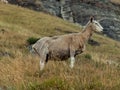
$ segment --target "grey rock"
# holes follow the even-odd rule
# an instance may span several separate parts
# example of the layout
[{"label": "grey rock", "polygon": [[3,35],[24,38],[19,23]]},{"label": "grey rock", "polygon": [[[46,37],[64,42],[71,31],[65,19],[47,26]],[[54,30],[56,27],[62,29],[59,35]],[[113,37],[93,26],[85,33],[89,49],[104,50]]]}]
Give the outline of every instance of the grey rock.
[{"label": "grey rock", "polygon": [[100,21],[101,25],[104,27],[104,33],[108,36],[116,40],[120,41],[120,21],[112,19],[102,19],[104,20]]},{"label": "grey rock", "polygon": [[13,57],[13,55],[11,53],[4,51],[5,52],[1,51],[0,52],[0,57]]}]

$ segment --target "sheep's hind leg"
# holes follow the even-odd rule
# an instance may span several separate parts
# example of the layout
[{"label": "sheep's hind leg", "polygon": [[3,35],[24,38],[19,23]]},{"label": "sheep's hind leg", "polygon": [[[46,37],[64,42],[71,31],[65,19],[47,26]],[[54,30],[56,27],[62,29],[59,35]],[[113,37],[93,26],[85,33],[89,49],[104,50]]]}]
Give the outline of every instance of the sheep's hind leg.
[{"label": "sheep's hind leg", "polygon": [[73,56],[69,59],[71,59],[70,63],[70,67],[73,68],[74,67],[75,59]]},{"label": "sheep's hind leg", "polygon": [[41,58],[40,63],[40,70],[42,71],[44,68],[45,64],[48,60],[48,50],[47,46],[48,48],[47,43],[46,46],[45,44],[43,48],[42,46],[41,52],[42,51],[40,55]]},{"label": "sheep's hind leg", "polygon": [[43,70],[45,65],[48,61],[48,54],[44,54],[41,59],[40,62],[40,71],[42,71]]},{"label": "sheep's hind leg", "polygon": [[40,60],[40,70],[41,72],[44,68],[46,59],[46,55],[43,55]]},{"label": "sheep's hind leg", "polygon": [[40,60],[40,70],[41,72],[44,68],[45,64],[44,60]]}]

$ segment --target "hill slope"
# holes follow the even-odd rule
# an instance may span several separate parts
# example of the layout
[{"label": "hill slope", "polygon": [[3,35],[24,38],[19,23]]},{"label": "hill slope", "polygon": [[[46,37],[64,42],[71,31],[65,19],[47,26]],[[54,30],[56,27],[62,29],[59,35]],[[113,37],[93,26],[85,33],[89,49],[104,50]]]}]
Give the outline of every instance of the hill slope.
[{"label": "hill slope", "polygon": [[116,40],[120,41],[120,0],[31,0],[9,0],[9,3],[16,4],[25,7],[35,10],[39,11],[43,11],[62,18],[65,20],[69,20],[67,21],[78,23],[82,25],[85,25],[89,19],[89,18],[91,15],[95,16],[96,19],[99,20],[99,21],[104,28],[104,32],[103,33],[107,35],[107,36]]},{"label": "hill slope", "polygon": [[[87,49],[85,53],[81,55],[77,56],[77,61],[76,59],[75,67],[72,69],[69,68],[69,61],[63,62],[55,62],[51,61],[47,64],[45,69],[42,75],[39,72],[39,57],[30,54],[28,49],[27,46],[27,42],[26,42],[29,37],[38,37],[58,35],[68,33],[74,32],[78,32],[82,29],[81,28],[71,23],[69,23],[58,18],[42,13],[35,12],[27,9],[11,5],[7,5],[0,3],[0,88],[11,90],[47,90],[51,89],[56,90],[74,90],[72,89],[79,90],[86,90],[91,89],[102,90],[100,89],[107,90],[118,90],[120,87],[120,66],[119,68],[120,60],[120,43],[103,36],[95,34],[93,35],[94,40],[100,43],[100,46],[92,46],[88,44],[87,45]],[[106,63],[110,63],[111,65],[107,64],[103,64]]]}]

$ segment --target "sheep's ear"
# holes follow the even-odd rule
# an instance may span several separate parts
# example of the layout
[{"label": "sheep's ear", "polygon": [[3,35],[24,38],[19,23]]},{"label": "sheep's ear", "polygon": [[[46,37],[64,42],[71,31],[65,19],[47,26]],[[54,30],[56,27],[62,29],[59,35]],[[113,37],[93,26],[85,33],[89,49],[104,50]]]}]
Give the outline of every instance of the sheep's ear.
[{"label": "sheep's ear", "polygon": [[94,18],[92,15],[90,18],[90,22],[93,22]]}]

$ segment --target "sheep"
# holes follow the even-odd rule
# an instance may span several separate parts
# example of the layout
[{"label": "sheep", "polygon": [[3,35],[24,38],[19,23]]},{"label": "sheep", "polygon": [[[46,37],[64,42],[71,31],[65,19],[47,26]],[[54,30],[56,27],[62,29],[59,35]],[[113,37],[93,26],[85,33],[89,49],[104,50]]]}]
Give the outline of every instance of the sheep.
[{"label": "sheep", "polygon": [[100,32],[104,31],[103,30],[103,27],[95,20],[94,19],[92,16],[86,25],[83,31],[82,32],[69,34],[57,36],[49,37],[44,37],[37,41],[32,47],[37,53],[40,57],[40,70],[43,70],[45,65],[48,61],[49,60],[65,60],[69,58],[70,58],[70,67],[73,68],[74,66],[75,60],[75,56],[84,52],[85,50],[85,42],[87,42],[95,31]]}]

